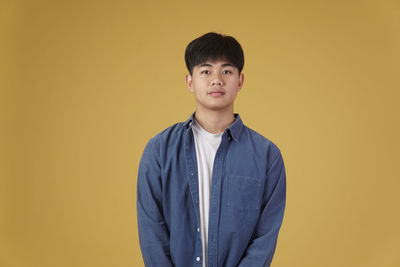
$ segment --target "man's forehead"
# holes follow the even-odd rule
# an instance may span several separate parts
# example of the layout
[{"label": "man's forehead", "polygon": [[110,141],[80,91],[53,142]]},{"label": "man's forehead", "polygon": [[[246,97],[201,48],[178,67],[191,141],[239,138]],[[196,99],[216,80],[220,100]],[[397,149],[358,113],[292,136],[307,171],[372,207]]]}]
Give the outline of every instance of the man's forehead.
[{"label": "man's forehead", "polygon": [[208,61],[199,64],[195,67],[202,67],[209,66],[207,67],[219,66],[223,66],[221,67],[228,66],[234,66],[231,62],[224,60],[206,60]]}]

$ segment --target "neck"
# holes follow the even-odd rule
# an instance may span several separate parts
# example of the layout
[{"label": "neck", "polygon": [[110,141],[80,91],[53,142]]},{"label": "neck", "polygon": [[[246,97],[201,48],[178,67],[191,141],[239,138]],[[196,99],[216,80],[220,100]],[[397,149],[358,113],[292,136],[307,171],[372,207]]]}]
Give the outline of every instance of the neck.
[{"label": "neck", "polygon": [[197,122],[206,130],[211,133],[215,134],[223,132],[227,128],[233,123],[235,119],[233,111],[233,108],[226,110],[206,110],[196,107],[196,111],[195,116]]}]

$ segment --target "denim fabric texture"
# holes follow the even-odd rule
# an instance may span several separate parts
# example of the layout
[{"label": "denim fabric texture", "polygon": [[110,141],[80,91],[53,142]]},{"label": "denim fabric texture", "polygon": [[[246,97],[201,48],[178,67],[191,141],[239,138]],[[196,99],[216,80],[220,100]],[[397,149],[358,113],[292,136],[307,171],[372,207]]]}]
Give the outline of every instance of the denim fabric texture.
[{"label": "denim fabric texture", "polygon": [[[221,143],[215,156],[211,183],[207,267],[258,266],[270,266],[275,250],[279,233],[284,215],[286,196],[286,178],[284,162],[279,148],[269,140],[243,124],[239,114],[235,113],[235,120],[223,133]],[[196,152],[191,126],[195,113],[193,113],[187,121],[174,124],[150,139],[145,148],[139,166],[137,188],[137,212],[140,246],[145,266],[152,267],[174,266],[179,267],[202,266],[202,247],[200,233],[198,182]]]}]

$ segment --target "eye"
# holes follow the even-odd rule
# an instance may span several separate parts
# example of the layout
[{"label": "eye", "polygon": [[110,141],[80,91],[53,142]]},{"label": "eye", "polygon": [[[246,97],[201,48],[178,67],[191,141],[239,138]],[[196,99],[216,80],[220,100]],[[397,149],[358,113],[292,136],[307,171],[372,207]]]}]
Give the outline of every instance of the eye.
[{"label": "eye", "polygon": [[225,70],[224,69],[223,74],[232,74],[232,71],[230,70]]},{"label": "eye", "polygon": [[207,70],[203,70],[202,72],[201,70],[201,74],[209,74],[211,73]]}]

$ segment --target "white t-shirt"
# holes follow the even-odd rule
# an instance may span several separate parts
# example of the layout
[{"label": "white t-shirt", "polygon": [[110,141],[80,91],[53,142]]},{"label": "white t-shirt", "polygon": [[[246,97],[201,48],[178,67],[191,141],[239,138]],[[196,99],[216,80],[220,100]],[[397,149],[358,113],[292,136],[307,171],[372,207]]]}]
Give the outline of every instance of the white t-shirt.
[{"label": "white t-shirt", "polygon": [[200,230],[203,252],[203,267],[206,267],[207,257],[208,229],[209,215],[209,204],[211,185],[213,165],[216,152],[220,144],[223,132],[218,134],[213,134],[207,131],[194,119],[192,125],[193,132],[194,136],[197,160],[198,170],[199,198],[200,222]]}]

